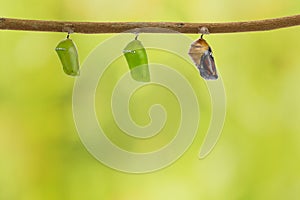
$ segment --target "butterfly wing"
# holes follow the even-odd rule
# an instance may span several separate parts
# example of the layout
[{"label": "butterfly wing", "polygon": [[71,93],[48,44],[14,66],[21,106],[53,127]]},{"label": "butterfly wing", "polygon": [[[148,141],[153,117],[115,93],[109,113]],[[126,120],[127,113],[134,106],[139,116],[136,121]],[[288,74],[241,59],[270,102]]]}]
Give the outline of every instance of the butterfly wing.
[{"label": "butterfly wing", "polygon": [[198,65],[198,68],[200,72],[200,74],[204,79],[211,80],[216,80],[218,77],[215,65],[214,58],[213,58],[211,49],[210,48],[206,51],[205,51],[201,58],[200,65]]}]

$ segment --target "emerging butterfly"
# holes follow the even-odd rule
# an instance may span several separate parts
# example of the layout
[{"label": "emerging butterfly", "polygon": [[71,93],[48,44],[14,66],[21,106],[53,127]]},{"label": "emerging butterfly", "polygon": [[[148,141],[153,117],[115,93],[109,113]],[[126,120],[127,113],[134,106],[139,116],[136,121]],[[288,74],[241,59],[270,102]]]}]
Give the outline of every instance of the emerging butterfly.
[{"label": "emerging butterfly", "polygon": [[203,35],[201,35],[201,38],[192,43],[188,53],[194,62],[196,66],[199,70],[202,77],[207,80],[214,80],[218,79],[218,77],[215,64],[213,54],[212,56],[212,51],[210,47],[207,42],[203,39]]}]

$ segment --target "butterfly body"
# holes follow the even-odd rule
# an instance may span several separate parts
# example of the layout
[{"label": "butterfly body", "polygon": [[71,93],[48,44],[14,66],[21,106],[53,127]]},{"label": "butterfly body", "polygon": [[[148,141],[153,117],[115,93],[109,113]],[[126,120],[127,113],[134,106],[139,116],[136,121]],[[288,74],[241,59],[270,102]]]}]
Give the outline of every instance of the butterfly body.
[{"label": "butterfly body", "polygon": [[207,80],[214,80],[218,79],[218,77],[215,64],[213,54],[212,56],[212,51],[210,47],[206,41],[201,38],[191,44],[191,47],[189,51],[189,54],[196,66],[200,72],[201,77],[202,77]]}]

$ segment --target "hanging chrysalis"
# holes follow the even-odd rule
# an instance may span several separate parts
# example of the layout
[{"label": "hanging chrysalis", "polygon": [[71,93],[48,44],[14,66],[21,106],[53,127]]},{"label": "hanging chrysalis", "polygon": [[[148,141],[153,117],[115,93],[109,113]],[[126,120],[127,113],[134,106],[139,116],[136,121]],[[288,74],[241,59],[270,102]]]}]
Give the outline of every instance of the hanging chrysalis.
[{"label": "hanging chrysalis", "polygon": [[149,70],[147,54],[146,51],[141,42],[137,39],[138,35],[137,35],[133,41],[132,41],[124,48],[123,53],[127,61],[131,74],[131,76],[134,80],[142,82],[149,82],[150,80],[150,74]]},{"label": "hanging chrysalis", "polygon": [[202,34],[200,39],[197,40],[191,44],[191,47],[188,54],[189,54],[192,59],[199,70],[202,77],[207,80],[214,80],[218,79],[218,77],[215,64],[213,54],[212,56],[212,51],[209,45],[203,38],[203,34]]},{"label": "hanging chrysalis", "polygon": [[65,73],[72,76],[76,76],[80,75],[79,67],[79,63],[77,49],[75,44],[69,37],[69,33],[67,37],[67,38],[59,43],[55,49],[63,66],[63,69]]}]

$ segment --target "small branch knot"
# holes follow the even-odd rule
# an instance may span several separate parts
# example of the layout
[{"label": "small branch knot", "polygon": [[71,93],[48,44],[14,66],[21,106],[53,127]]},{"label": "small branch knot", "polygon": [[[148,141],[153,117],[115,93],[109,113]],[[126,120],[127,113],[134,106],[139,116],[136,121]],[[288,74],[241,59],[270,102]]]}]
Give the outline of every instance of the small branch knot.
[{"label": "small branch knot", "polygon": [[73,24],[64,24],[62,30],[62,32],[68,32],[66,33],[71,34],[75,32],[75,29]]},{"label": "small branch knot", "polygon": [[179,28],[182,28],[185,24],[184,23],[181,23],[177,24],[178,29]]},{"label": "small branch knot", "polygon": [[200,34],[210,34],[209,29],[206,27],[200,27],[202,28],[198,28]]}]

